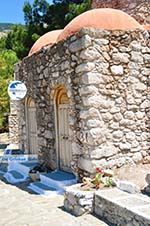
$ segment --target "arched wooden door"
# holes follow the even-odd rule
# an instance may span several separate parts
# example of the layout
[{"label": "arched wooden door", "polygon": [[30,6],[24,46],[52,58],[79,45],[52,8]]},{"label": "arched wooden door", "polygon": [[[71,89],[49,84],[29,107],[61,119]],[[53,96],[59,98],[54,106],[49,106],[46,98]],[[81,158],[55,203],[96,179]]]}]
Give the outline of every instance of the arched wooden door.
[{"label": "arched wooden door", "polygon": [[70,138],[69,133],[69,111],[68,113],[69,107],[69,100],[66,93],[64,89],[61,89],[57,97],[57,121],[58,125],[57,125],[58,143],[58,158],[59,168],[62,170],[66,171],[71,172],[71,163],[72,155]]},{"label": "arched wooden door", "polygon": [[38,150],[37,133],[37,128],[36,113],[36,109],[35,104],[33,100],[29,100],[31,101],[28,101],[27,110],[27,126],[28,132],[27,130],[28,138],[28,145],[29,153],[32,154],[38,154]]}]

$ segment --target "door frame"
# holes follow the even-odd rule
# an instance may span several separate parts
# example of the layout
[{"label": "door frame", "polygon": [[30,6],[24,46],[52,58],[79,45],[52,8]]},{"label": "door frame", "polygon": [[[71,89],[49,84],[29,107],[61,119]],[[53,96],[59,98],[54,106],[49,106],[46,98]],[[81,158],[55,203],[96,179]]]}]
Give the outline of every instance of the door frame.
[{"label": "door frame", "polygon": [[[35,108],[35,112],[36,112],[36,108],[34,100],[32,98],[28,98],[26,101],[25,105],[26,107],[25,106],[26,121],[26,128],[27,142],[28,154],[33,154],[38,155],[38,153],[32,153],[31,147],[31,143],[29,131],[30,131],[29,120],[29,109],[31,106],[31,104],[35,105],[33,107]],[[35,119],[36,121],[35,120],[36,125],[36,140],[37,138],[37,118]],[[38,139],[37,141],[37,147],[38,145]],[[38,147],[37,148],[38,150]]]},{"label": "door frame", "polygon": [[59,146],[60,142],[59,135],[59,115],[58,108],[59,104],[61,104],[60,100],[61,101],[62,94],[63,95],[65,94],[66,95],[68,100],[68,105],[69,103],[70,102],[68,97],[67,92],[64,86],[59,86],[55,89],[54,96],[54,109],[55,121],[55,125],[56,141],[56,155],[57,161],[56,159],[57,163],[57,169],[60,169],[60,153]]}]

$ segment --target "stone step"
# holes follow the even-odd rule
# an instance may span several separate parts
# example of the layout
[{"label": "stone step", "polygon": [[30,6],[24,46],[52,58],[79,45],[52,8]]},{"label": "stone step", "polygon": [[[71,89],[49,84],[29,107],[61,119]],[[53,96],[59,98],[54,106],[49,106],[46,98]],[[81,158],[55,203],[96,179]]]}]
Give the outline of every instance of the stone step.
[{"label": "stone step", "polygon": [[30,170],[31,169],[35,166],[36,166],[38,162],[33,162],[27,161],[23,162],[15,161],[10,161],[8,167],[8,172],[12,170],[18,171],[19,172],[25,175],[29,175],[28,174]]},{"label": "stone step", "polygon": [[65,191],[63,189],[57,188],[50,186],[44,184],[40,182],[36,182],[32,183],[27,187],[38,194],[43,195],[50,196],[59,195],[57,194],[61,194]]},{"label": "stone step", "polygon": [[41,183],[55,187],[62,188],[66,186],[72,185],[76,183],[77,183],[77,181],[74,175],[73,174],[58,170],[57,170],[55,171],[54,171],[50,173],[44,174],[40,174],[40,177]]},{"label": "stone step", "polygon": [[0,177],[4,177],[2,176],[6,173],[4,171],[0,170]]},{"label": "stone step", "polygon": [[8,172],[3,175],[3,176],[8,182],[13,184],[25,181],[28,177],[28,174],[27,176],[15,170],[12,170]]},{"label": "stone step", "polygon": [[116,188],[112,189],[102,190],[96,192],[95,195],[95,204],[94,211],[98,217],[105,219],[111,223],[116,225],[119,226],[150,226],[150,199],[148,196],[140,194],[130,194],[126,192],[124,192]]},{"label": "stone step", "polygon": [[14,161],[16,160],[10,161],[9,159],[8,168],[7,172],[2,176],[8,181],[8,182],[13,184],[17,183],[22,182],[28,179],[28,174],[31,168],[32,169],[36,164],[37,166],[37,164],[36,160],[35,162],[26,161],[24,162]]},{"label": "stone step", "polygon": [[40,174],[40,182],[34,182],[32,183],[27,187],[39,194],[48,195],[60,194],[64,193],[66,187],[76,183],[77,182],[75,177],[73,174],[62,171],[57,170],[50,173]]}]

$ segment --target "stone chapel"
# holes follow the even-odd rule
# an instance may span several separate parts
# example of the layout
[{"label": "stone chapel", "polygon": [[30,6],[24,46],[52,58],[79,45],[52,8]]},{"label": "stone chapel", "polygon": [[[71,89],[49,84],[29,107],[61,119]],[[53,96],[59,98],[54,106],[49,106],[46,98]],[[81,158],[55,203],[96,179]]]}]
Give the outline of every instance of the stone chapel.
[{"label": "stone chapel", "polygon": [[[142,14],[137,5],[135,12],[140,12],[134,14],[133,9],[137,1],[129,6],[129,13],[132,12],[132,16],[116,7],[118,9],[111,9],[112,5],[103,5],[101,0],[97,1],[93,1],[93,8],[99,3],[100,8],[90,10],[80,15],[74,19],[62,30],[50,31],[38,39],[31,49],[28,56],[15,66],[15,80],[19,80],[25,83],[28,91],[26,97],[21,101],[11,101],[11,110],[9,118],[10,138],[13,143],[17,143],[29,154],[37,154],[40,160],[44,162],[52,169],[60,169],[68,172],[72,172],[77,175],[81,174],[86,175],[94,173],[96,167],[109,168],[120,167],[127,164],[133,164],[150,162],[150,67],[149,16],[145,13],[145,18]],[[146,2],[145,7],[150,6],[149,1],[142,1]],[[118,2],[116,1],[105,1],[105,3],[110,2]]]}]

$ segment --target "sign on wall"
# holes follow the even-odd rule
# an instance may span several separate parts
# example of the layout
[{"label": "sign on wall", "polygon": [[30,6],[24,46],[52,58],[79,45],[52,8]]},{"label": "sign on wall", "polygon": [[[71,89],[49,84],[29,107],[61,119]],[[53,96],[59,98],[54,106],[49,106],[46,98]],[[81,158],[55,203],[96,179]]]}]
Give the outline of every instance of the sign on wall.
[{"label": "sign on wall", "polygon": [[8,87],[8,93],[12,101],[13,100],[22,100],[25,96],[27,92],[27,89],[24,83],[20,81],[16,80],[16,81],[11,82]]}]

